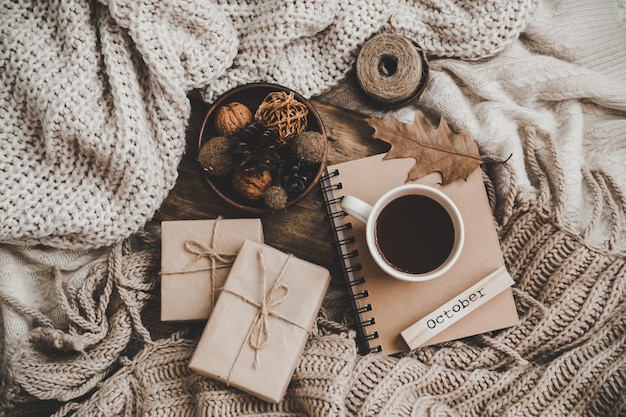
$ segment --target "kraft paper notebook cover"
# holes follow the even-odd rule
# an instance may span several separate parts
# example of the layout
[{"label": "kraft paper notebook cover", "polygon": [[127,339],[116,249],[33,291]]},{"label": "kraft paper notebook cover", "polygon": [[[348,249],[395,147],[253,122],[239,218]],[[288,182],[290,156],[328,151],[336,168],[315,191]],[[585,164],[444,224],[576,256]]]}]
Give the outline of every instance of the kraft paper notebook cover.
[{"label": "kraft paper notebook cover", "polygon": [[[466,181],[458,180],[444,186],[438,184],[441,180],[440,174],[433,173],[414,182],[435,185],[446,193],[457,205],[463,217],[466,231],[465,243],[459,260],[446,275],[430,281],[414,283],[395,279],[385,274],[375,263],[370,255],[365,239],[365,226],[341,210],[340,200],[343,195],[352,195],[372,204],[389,189],[404,184],[410,169],[415,163],[415,159],[407,158],[384,160],[382,154],[329,166],[322,178],[322,187],[327,204],[330,221],[335,232],[336,245],[339,251],[347,281],[351,290],[355,312],[358,316],[361,353],[381,351],[387,355],[410,350],[400,333],[450,299],[478,282],[504,265],[494,221],[479,167]],[[424,344],[428,345],[461,338],[516,325],[519,321],[511,289],[504,291]]]}]

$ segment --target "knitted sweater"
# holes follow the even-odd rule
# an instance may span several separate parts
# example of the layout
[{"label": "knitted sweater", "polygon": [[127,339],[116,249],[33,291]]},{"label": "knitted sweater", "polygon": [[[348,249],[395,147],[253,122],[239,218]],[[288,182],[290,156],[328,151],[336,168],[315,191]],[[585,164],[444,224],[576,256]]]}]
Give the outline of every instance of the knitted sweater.
[{"label": "knitted sweater", "polygon": [[[515,280],[514,292],[521,323],[510,329],[420,349],[395,357],[357,354],[353,332],[346,327],[348,303],[345,289],[331,287],[284,401],[274,406],[192,372],[187,365],[200,329],[172,327],[159,322],[157,293],[159,260],[158,233],[151,231],[97,252],[71,251],[62,264],[67,268],[47,277],[50,290],[64,295],[49,316],[25,308],[21,313],[35,316],[41,325],[13,341],[7,349],[0,398],[0,409],[9,415],[106,416],[166,415],[379,416],[622,416],[626,411],[626,285],[626,199],[623,163],[626,158],[626,58],[622,43],[626,33],[610,4],[570,0],[541,4],[537,14],[519,38],[494,57],[476,62],[447,59],[431,60],[433,76],[418,105],[442,114],[456,126],[468,126],[486,158],[501,160],[512,154],[510,163],[488,165],[485,183],[497,219],[498,233],[508,269]],[[2,265],[41,265],[69,252],[41,251],[5,245],[0,248]],[[359,99],[349,78],[324,95],[325,100],[370,113],[376,112]],[[415,109],[411,105],[395,112],[406,118]],[[70,330],[58,330],[57,319],[65,320]],[[76,282],[77,287],[61,285],[63,281]]]}]

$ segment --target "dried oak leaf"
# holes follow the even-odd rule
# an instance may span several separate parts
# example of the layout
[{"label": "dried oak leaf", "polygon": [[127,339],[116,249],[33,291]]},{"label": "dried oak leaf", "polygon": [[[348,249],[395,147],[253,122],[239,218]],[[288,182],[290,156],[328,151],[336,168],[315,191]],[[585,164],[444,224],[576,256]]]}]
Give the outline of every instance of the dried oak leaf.
[{"label": "dried oak leaf", "polygon": [[421,111],[417,110],[413,124],[408,124],[401,122],[392,116],[385,120],[374,117],[366,119],[369,125],[375,129],[373,137],[391,144],[391,148],[383,159],[405,158],[410,157],[416,159],[416,164],[411,168],[406,182],[418,179],[432,172],[440,172],[443,180],[442,184],[447,184],[461,178],[466,180],[471,174],[482,162],[476,142],[471,138],[465,127],[458,134],[452,131],[442,115],[438,128],[432,128]]}]

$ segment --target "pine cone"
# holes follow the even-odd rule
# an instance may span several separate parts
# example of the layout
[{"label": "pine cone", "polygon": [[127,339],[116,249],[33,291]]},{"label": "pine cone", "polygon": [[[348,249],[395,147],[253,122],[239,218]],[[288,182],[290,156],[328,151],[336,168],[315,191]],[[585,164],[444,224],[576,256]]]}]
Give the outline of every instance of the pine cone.
[{"label": "pine cone", "polygon": [[276,177],[275,184],[280,185],[286,192],[290,200],[291,199],[301,194],[306,189],[314,175],[315,171],[315,166],[310,164],[305,164],[296,159],[287,159],[278,171],[278,175]]},{"label": "pine cone", "polygon": [[275,171],[280,163],[281,156],[280,151],[281,146],[283,145],[276,131],[268,129],[260,122],[253,122],[237,130],[230,136],[234,143],[233,150],[233,155],[235,162],[237,168],[246,172]]}]

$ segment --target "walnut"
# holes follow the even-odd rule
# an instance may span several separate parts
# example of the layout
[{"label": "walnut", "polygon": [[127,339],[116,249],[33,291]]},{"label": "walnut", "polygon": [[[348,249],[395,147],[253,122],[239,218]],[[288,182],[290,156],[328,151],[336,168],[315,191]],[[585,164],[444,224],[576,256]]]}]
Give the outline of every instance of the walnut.
[{"label": "walnut", "polygon": [[250,110],[243,104],[239,102],[232,102],[218,108],[215,117],[215,127],[219,135],[226,136],[233,134],[237,128],[243,127],[252,121],[253,116]]},{"label": "walnut", "polygon": [[269,172],[265,170],[248,172],[241,170],[234,170],[231,175],[231,182],[236,192],[248,200],[260,200],[263,196],[266,190],[271,184],[272,178]]}]

